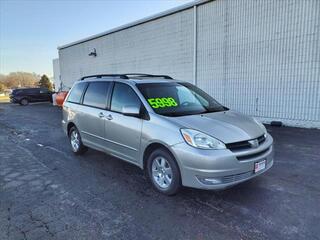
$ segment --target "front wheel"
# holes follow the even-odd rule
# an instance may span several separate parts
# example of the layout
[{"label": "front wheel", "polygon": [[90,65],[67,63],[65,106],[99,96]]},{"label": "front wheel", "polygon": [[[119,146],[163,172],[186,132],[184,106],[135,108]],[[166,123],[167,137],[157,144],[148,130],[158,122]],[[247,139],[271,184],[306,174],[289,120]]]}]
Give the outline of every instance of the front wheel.
[{"label": "front wheel", "polygon": [[167,195],[173,195],[177,193],[181,187],[181,178],[179,168],[174,158],[167,150],[161,149],[157,149],[152,152],[148,158],[147,163],[147,170],[149,179],[155,189],[160,192]]},{"label": "front wheel", "polygon": [[76,127],[75,126],[71,128],[69,132],[69,137],[72,150],[74,154],[79,155],[80,155],[86,152],[87,151],[87,147],[84,146],[82,142],[80,134]]},{"label": "front wheel", "polygon": [[20,101],[20,105],[25,106],[29,104],[29,103],[28,99],[24,98]]}]

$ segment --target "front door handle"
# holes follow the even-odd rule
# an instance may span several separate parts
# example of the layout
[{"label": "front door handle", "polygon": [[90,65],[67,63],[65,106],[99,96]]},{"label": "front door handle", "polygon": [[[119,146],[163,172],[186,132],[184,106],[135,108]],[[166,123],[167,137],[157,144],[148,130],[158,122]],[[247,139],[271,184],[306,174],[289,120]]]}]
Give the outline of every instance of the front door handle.
[{"label": "front door handle", "polygon": [[106,119],[111,120],[113,119],[112,115],[110,114],[106,116]]},{"label": "front door handle", "polygon": [[104,118],[105,116],[101,111],[98,116],[100,117],[98,118]]}]

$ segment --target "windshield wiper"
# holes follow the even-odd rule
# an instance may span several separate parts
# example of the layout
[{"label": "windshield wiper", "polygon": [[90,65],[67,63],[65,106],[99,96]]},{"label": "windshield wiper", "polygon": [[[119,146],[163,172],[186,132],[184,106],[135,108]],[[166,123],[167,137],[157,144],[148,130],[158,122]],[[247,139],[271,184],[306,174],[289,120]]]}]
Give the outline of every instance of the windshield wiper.
[{"label": "windshield wiper", "polygon": [[224,108],[222,109],[208,109],[198,114],[204,114],[208,113],[219,112],[229,110]]},{"label": "windshield wiper", "polygon": [[197,112],[184,112],[180,113],[182,112],[178,113],[173,112],[169,113],[165,113],[161,115],[172,117],[178,117],[183,116],[196,115],[203,114],[200,112],[201,113]]},{"label": "windshield wiper", "polygon": [[162,113],[162,115],[172,117],[178,116],[182,116],[184,114],[179,113],[172,112],[168,113]]}]

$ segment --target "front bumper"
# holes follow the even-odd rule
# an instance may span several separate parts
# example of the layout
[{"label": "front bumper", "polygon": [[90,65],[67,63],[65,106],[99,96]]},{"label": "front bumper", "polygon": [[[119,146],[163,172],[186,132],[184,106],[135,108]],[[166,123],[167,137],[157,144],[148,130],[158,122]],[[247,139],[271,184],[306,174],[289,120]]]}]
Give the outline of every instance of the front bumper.
[{"label": "front bumper", "polygon": [[[265,172],[272,167],[274,155],[272,136],[268,134],[265,142],[258,147],[237,152],[233,152],[227,149],[223,150],[204,150],[195,148],[190,146],[185,143],[175,144],[171,149],[177,160],[180,169],[182,181],[182,185],[189,187],[204,189],[223,189],[245,181],[257,176]],[[266,160],[266,168],[254,174],[254,163]]]},{"label": "front bumper", "polygon": [[19,103],[19,100],[12,97],[10,97],[10,102],[13,103]]},{"label": "front bumper", "polygon": [[65,134],[68,136],[67,127],[67,122],[64,120],[61,121],[62,127],[62,128]]}]

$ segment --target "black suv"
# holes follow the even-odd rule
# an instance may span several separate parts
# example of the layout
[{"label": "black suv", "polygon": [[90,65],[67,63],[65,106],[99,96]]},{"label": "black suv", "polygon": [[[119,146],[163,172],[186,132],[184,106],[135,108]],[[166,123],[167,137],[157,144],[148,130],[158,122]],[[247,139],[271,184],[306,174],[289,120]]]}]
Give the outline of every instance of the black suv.
[{"label": "black suv", "polygon": [[45,88],[22,88],[18,89],[14,89],[10,95],[10,101],[13,103],[18,103],[21,105],[28,105],[30,101],[31,102],[45,102],[49,101],[52,102],[52,92]]}]

